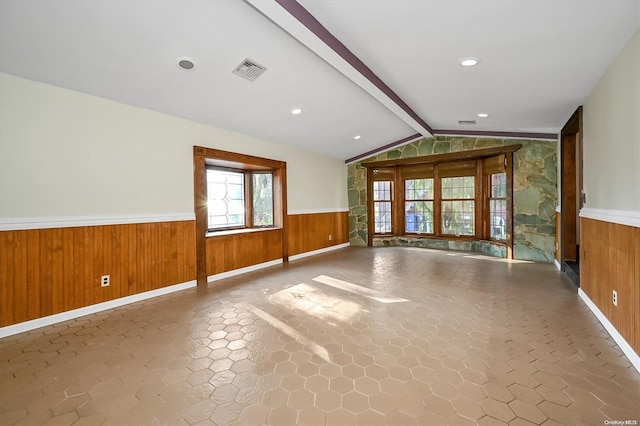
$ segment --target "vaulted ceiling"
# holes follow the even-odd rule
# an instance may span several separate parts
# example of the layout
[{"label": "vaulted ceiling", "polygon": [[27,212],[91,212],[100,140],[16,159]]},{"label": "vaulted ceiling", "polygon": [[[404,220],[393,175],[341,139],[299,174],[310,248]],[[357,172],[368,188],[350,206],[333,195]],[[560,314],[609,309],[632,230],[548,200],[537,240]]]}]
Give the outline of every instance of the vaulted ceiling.
[{"label": "vaulted ceiling", "polygon": [[[640,0],[223,0],[91,0],[1,0],[0,5],[0,72],[54,85],[127,104],[137,106],[347,160],[396,142],[433,134],[497,134],[548,137],[559,130],[577,106],[581,104],[640,24]],[[252,82],[231,72],[247,58],[267,68]],[[196,66],[188,71],[179,67],[177,61],[188,56]],[[480,59],[475,67],[462,67],[459,60],[469,57]],[[290,114],[295,107],[303,111],[297,115]],[[476,124],[458,124],[475,120]]]}]

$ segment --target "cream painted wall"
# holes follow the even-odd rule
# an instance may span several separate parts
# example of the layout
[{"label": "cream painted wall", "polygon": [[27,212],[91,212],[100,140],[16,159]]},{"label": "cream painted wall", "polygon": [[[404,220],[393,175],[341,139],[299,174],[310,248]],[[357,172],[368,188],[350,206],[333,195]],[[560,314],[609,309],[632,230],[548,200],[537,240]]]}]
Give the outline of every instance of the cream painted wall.
[{"label": "cream painted wall", "polygon": [[288,166],[288,206],[290,212],[347,210],[346,167],[343,161],[295,149],[263,140],[147,110],[0,73],[0,218],[18,218],[107,215],[182,214],[193,212],[193,175],[192,146],[197,145],[286,161]]},{"label": "cream painted wall", "polygon": [[640,28],[616,58],[585,102],[583,112],[584,184],[588,208],[610,210],[622,210],[640,212]]}]

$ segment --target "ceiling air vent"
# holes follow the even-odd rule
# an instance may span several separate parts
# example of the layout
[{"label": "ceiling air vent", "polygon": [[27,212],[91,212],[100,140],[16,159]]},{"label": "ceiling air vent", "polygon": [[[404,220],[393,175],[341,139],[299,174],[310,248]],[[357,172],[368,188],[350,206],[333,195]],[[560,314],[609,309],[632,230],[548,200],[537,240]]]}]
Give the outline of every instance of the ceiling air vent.
[{"label": "ceiling air vent", "polygon": [[476,121],[474,120],[458,120],[458,124],[461,125],[475,125],[476,123]]},{"label": "ceiling air vent", "polygon": [[266,70],[266,67],[262,66],[247,58],[239,65],[232,72],[251,81],[253,81]]}]

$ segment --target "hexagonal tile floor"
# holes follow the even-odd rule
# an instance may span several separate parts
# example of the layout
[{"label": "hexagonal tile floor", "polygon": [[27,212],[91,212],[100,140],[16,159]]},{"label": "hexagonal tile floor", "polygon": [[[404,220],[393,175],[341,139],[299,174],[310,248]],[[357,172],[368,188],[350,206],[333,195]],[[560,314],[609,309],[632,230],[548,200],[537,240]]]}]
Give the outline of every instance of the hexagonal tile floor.
[{"label": "hexagonal tile floor", "polygon": [[604,420],[640,420],[640,376],[578,296],[574,286],[550,265],[510,262],[458,253],[406,248],[349,248],[216,282],[205,288],[186,290],[0,340],[0,425],[22,424],[127,425],[157,424],[172,425],[428,425],[511,424],[515,425],[606,424]]}]

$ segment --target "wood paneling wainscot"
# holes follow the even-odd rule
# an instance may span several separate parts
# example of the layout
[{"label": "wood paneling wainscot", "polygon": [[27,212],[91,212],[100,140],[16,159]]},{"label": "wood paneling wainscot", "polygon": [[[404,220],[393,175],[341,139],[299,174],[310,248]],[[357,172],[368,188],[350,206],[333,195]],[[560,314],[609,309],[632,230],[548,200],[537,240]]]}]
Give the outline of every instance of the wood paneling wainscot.
[{"label": "wood paneling wainscot", "polygon": [[287,239],[289,247],[289,255],[295,255],[329,247],[349,242],[348,217],[348,212],[331,212],[329,213],[318,213],[300,214],[288,215],[288,221]]},{"label": "wood paneling wainscot", "polygon": [[241,268],[275,260],[282,259],[282,228],[256,230],[249,232],[234,233],[209,236],[206,239],[206,271],[209,276]]},{"label": "wood paneling wainscot", "polygon": [[[0,326],[6,326],[172,285],[195,280],[195,221],[178,221],[153,223],[95,226],[9,231],[0,231]],[[101,287],[101,275],[110,275],[110,287]]]},{"label": "wood paneling wainscot", "polygon": [[[640,353],[640,228],[585,218],[581,218],[581,288],[595,304],[624,338],[633,348],[636,353]],[[616,307],[612,301],[612,291],[617,290],[618,298],[618,303]]]}]

